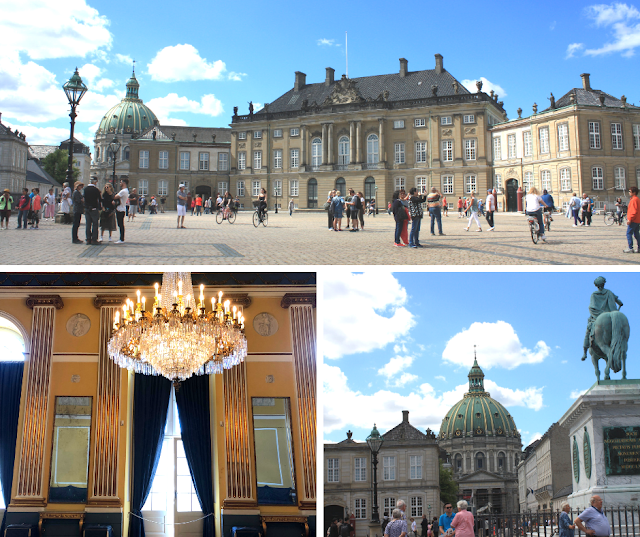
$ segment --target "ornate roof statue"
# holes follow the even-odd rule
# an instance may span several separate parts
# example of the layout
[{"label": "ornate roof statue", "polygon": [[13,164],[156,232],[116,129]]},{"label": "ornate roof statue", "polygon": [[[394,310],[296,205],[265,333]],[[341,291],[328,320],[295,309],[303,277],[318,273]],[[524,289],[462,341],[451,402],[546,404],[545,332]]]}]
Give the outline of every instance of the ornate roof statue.
[{"label": "ornate roof statue", "polygon": [[343,77],[335,83],[332,91],[326,98],[323,103],[323,106],[338,104],[359,103],[364,101],[357,88],[355,81],[349,79],[348,80],[344,74]]}]

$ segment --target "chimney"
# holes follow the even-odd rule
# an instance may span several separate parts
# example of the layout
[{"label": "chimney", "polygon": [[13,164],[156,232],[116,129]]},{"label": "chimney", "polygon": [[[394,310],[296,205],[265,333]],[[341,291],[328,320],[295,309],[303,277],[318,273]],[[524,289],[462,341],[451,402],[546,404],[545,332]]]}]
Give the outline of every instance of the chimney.
[{"label": "chimney", "polygon": [[325,86],[330,86],[334,81],[334,75],[335,71],[332,67],[327,67],[326,70]]},{"label": "chimney", "polygon": [[588,73],[585,73],[581,74],[583,89],[590,91],[591,90],[590,83],[590,74]]},{"label": "chimney", "polygon": [[306,83],[306,74],[299,71],[295,71],[295,78],[294,91],[298,91],[304,87]]},{"label": "chimney", "polygon": [[404,77],[407,75],[408,71],[408,62],[405,58],[401,58],[399,59],[400,63],[400,72],[399,70],[400,77]]},{"label": "chimney", "polygon": [[440,54],[435,54],[435,58],[436,62],[435,70],[436,74],[440,74],[444,71],[443,64],[443,56]]},{"label": "chimney", "polygon": [[408,410],[404,410],[402,411],[403,417],[403,423],[409,423],[409,418],[408,420],[409,412]]}]

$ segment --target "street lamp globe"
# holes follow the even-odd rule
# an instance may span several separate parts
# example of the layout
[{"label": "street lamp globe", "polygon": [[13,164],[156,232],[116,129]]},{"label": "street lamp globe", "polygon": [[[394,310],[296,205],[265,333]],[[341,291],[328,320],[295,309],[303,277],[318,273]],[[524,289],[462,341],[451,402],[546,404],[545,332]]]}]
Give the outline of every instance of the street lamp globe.
[{"label": "street lamp globe", "polygon": [[84,95],[88,90],[87,86],[83,83],[78,71],[77,66],[75,71],[71,78],[63,85],[63,88],[70,104],[73,106],[77,106]]},{"label": "street lamp globe", "polygon": [[113,139],[108,146],[112,156],[113,162],[113,168],[112,185],[115,192],[116,168],[116,164],[118,152],[121,146],[121,144],[115,135]]},{"label": "street lamp globe", "polygon": [[370,434],[367,438],[366,441],[372,453],[377,454],[380,450],[384,440],[377,429],[375,424]]}]

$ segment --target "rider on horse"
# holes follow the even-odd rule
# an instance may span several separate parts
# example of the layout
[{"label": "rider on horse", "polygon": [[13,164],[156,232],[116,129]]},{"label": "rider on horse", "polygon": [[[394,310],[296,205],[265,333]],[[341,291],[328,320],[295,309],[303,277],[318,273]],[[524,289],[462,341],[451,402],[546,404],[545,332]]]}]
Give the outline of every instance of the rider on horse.
[{"label": "rider on horse", "polygon": [[605,277],[600,276],[595,279],[594,283],[598,290],[592,293],[589,306],[590,315],[588,322],[586,333],[583,345],[584,353],[581,359],[583,361],[586,359],[588,350],[593,343],[593,326],[597,318],[601,313],[608,312],[617,311],[616,303],[621,307],[623,304],[616,295],[609,290],[603,288],[606,281]]}]

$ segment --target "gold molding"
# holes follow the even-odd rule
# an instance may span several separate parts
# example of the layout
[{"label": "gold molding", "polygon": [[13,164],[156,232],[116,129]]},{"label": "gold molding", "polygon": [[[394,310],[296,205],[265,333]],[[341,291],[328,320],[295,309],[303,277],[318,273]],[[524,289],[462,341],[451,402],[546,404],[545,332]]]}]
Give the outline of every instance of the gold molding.
[{"label": "gold molding", "polygon": [[52,306],[56,309],[61,309],[65,306],[62,299],[59,295],[29,295],[26,301],[26,306],[33,310],[35,306]]},{"label": "gold molding", "polygon": [[122,307],[126,300],[128,296],[124,295],[96,295],[93,302],[95,308],[99,309],[104,306],[112,306],[118,308]]},{"label": "gold molding", "polygon": [[314,309],[316,306],[316,293],[285,293],[281,301],[281,307],[286,309],[294,305],[311,305]]},{"label": "gold molding", "polygon": [[260,518],[263,529],[263,533],[265,537],[267,536],[267,523],[297,523],[304,524],[305,530],[305,537],[309,537],[309,531],[308,518],[304,516],[289,516],[283,515],[271,516],[261,515]]},{"label": "gold molding", "polygon": [[82,530],[84,521],[85,513],[75,513],[45,512],[41,512],[39,516],[38,527],[39,531],[39,535],[43,535],[42,530],[43,521],[46,519],[66,519],[70,520],[79,519],[79,532],[82,536]]}]

